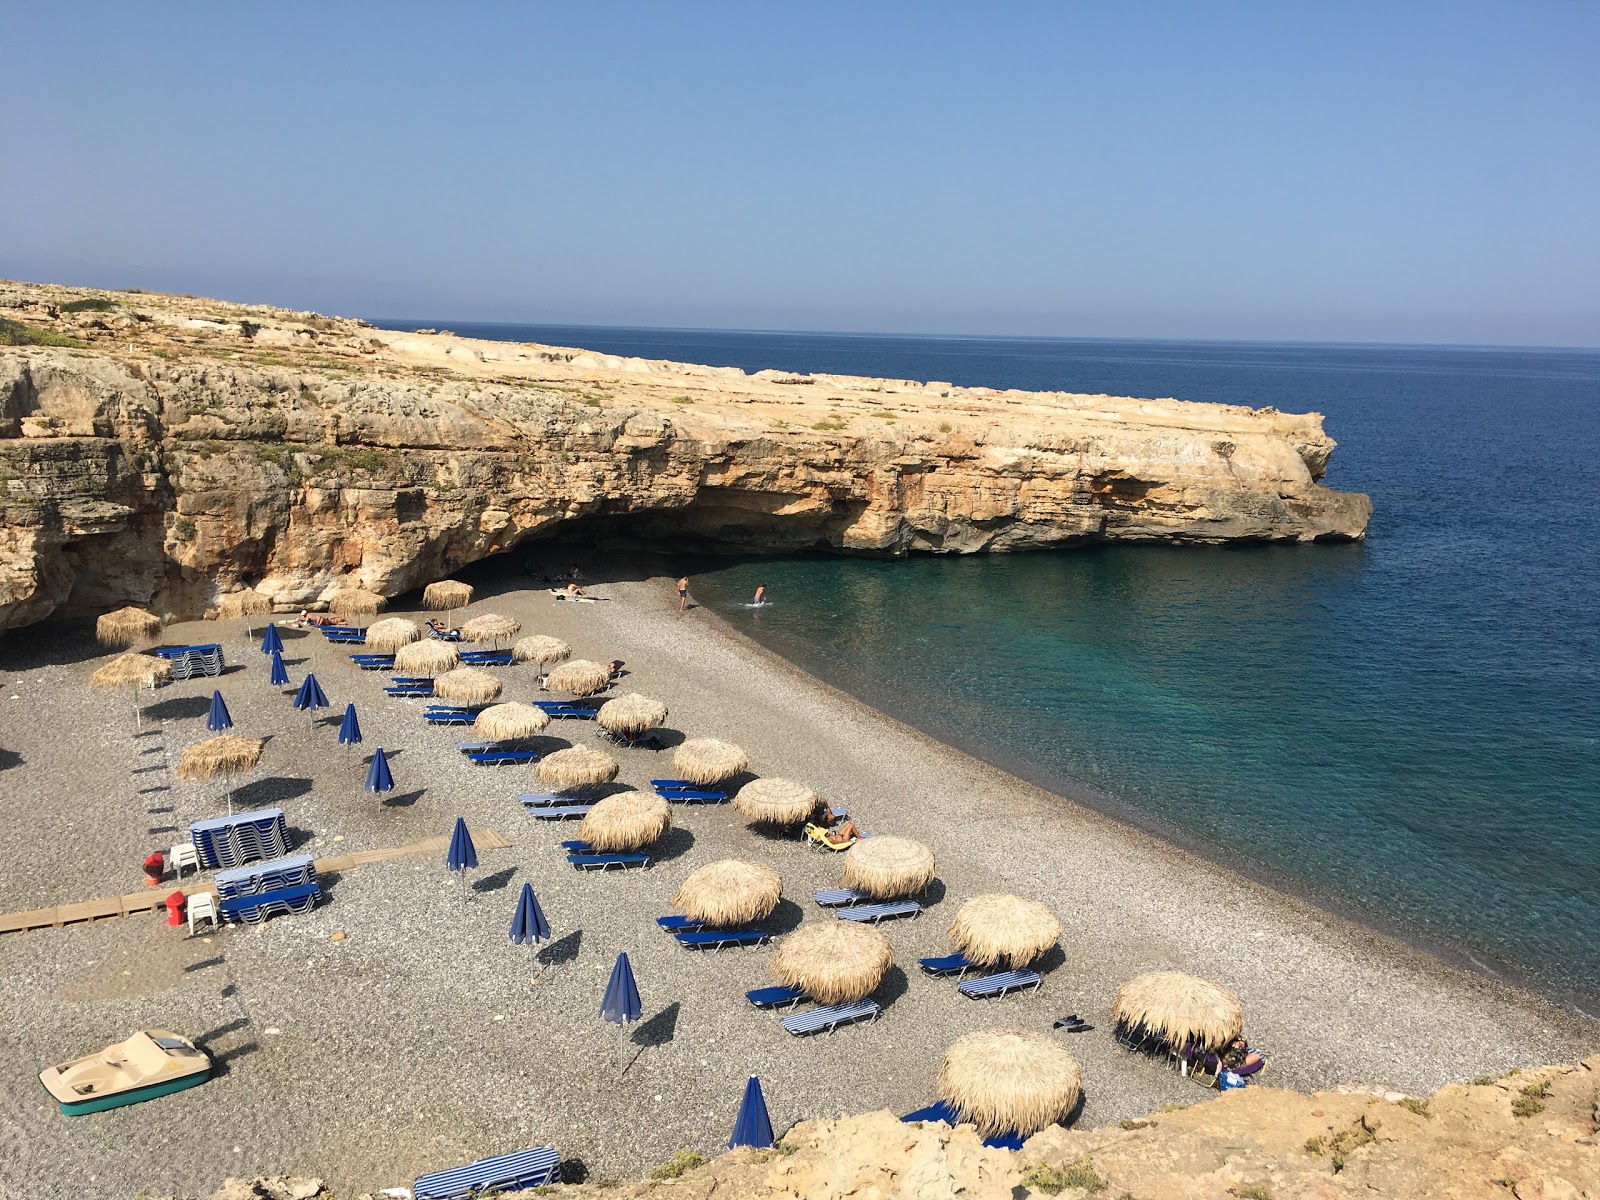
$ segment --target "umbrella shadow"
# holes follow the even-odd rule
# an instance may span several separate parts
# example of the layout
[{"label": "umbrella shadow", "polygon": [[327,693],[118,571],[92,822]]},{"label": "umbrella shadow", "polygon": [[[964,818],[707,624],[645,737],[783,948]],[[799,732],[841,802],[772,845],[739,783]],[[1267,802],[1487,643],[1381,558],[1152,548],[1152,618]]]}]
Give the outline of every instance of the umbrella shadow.
[{"label": "umbrella shadow", "polygon": [[283,658],[284,665],[287,667],[293,667],[307,663],[313,660],[309,656],[294,658]]},{"label": "umbrella shadow", "polygon": [[304,796],[313,790],[313,780],[301,777],[278,777],[274,776],[249,782],[236,789],[233,794],[233,803],[236,809],[259,807]]},{"label": "umbrella shadow", "polygon": [[391,808],[407,808],[411,806],[426,793],[427,789],[423,788],[407,793],[386,795],[382,802],[383,806]]},{"label": "umbrella shadow", "polygon": [[805,911],[802,906],[791,900],[781,897],[776,906],[766,919],[760,923],[765,931],[776,936],[788,933],[800,927],[804,921]]},{"label": "umbrella shadow", "polygon": [[695,836],[690,830],[680,827],[674,827],[651,845],[650,854],[652,862],[656,864],[673,861],[690,851],[695,843]]},{"label": "umbrella shadow", "polygon": [[909,990],[909,981],[905,972],[898,964],[892,964],[886,972],[878,987],[872,994],[882,1009],[887,1010]]},{"label": "umbrella shadow", "polygon": [[589,1170],[586,1164],[580,1157],[563,1156],[559,1164],[558,1181],[565,1184],[581,1184],[587,1182],[590,1176]]},{"label": "umbrella shadow", "polygon": [[[310,636],[310,631],[305,629],[286,625],[279,625],[278,630],[280,638],[286,641],[304,639]],[[259,648],[260,642],[258,638],[254,644]]]},{"label": "umbrella shadow", "polygon": [[562,965],[576,961],[580,950],[583,933],[581,929],[564,936],[537,951],[536,958],[540,964],[546,966]]},{"label": "umbrella shadow", "polygon": [[650,735],[657,741],[659,749],[672,749],[682,744],[686,739],[686,735],[679,730],[667,728],[657,728],[650,731]]},{"label": "umbrella shadow", "polygon": [[1030,964],[1022,964],[1042,974],[1047,974],[1064,965],[1066,961],[1065,951],[1059,942],[1052,946],[1034,961]]},{"label": "umbrella shadow", "polygon": [[507,887],[516,873],[517,867],[511,866],[474,881],[470,886],[472,891],[476,893],[484,893],[500,891]]},{"label": "umbrella shadow", "polygon": [[211,701],[209,696],[183,696],[169,698],[143,708],[144,715],[159,721],[183,719],[204,716],[209,713]]},{"label": "umbrella shadow", "polygon": [[[652,1017],[636,1026],[629,1039],[634,1044],[640,1047],[641,1055],[644,1049],[667,1044],[674,1039],[682,1002],[674,1001]],[[635,1054],[633,1062],[637,1060],[639,1054]]]},{"label": "umbrella shadow", "polygon": [[[392,749],[382,746],[386,760],[392,760],[400,756],[406,752],[403,748]],[[375,753],[366,755],[359,760],[363,766],[369,766],[375,760]]]},{"label": "umbrella shadow", "polygon": [[946,887],[942,881],[936,878],[928,883],[921,892],[917,893],[915,898],[926,908],[937,905],[945,899],[947,892]]}]

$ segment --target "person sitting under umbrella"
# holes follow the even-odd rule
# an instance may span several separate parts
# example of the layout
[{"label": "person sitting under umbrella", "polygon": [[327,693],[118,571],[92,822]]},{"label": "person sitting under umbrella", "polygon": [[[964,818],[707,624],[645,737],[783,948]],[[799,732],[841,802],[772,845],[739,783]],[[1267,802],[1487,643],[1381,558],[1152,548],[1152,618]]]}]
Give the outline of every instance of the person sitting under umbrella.
[{"label": "person sitting under umbrella", "polygon": [[426,623],[430,630],[439,638],[450,641],[459,641],[462,635],[460,627],[454,628],[447,627],[436,618],[428,618]]},{"label": "person sitting under umbrella", "polygon": [[826,828],[825,840],[835,845],[847,845],[855,840],[871,836],[862,830],[845,813],[836,813],[830,805],[824,804],[823,824]]}]

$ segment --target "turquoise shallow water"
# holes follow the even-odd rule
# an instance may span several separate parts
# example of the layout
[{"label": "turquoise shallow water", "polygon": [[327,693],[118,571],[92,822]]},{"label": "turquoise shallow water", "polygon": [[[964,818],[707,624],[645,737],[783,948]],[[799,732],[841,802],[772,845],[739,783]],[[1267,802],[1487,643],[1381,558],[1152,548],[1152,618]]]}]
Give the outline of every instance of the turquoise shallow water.
[{"label": "turquoise shallow water", "polygon": [[[453,325],[460,333],[582,345],[606,351],[732,365],[1231,402],[1322,412],[1339,441],[1329,484],[1372,494],[1376,511],[1366,544],[1218,549],[1121,548],[990,558],[700,560],[695,566],[695,596],[746,632],[823,677],[931,732],[1068,792],[1088,789],[1103,806],[1168,832],[1503,975],[1600,1010],[1600,474],[1600,352],[863,337]],[[759,612],[743,606],[763,581],[773,604]]]}]

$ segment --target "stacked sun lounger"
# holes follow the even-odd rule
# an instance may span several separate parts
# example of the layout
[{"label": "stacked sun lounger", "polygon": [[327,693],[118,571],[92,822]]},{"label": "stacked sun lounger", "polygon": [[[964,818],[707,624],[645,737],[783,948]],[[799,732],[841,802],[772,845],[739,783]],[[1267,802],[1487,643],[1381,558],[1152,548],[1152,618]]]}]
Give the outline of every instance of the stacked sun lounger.
[{"label": "stacked sun lounger", "polygon": [[306,913],[314,906],[320,891],[312,858],[307,854],[267,861],[220,872],[215,877],[219,911],[224,918],[249,924],[258,924],[274,913]]},{"label": "stacked sun lounger", "polygon": [[414,1200],[464,1200],[468,1197],[497,1195],[555,1183],[560,1169],[560,1156],[553,1147],[546,1146],[521,1152],[484,1159],[462,1167],[427,1174],[415,1178],[412,1191]]},{"label": "stacked sun lounger", "polygon": [[177,680],[203,676],[219,676],[225,667],[222,645],[215,643],[158,649],[155,653],[171,663],[173,679]]},{"label": "stacked sun lounger", "polygon": [[233,868],[260,859],[276,858],[287,852],[285,813],[279,808],[267,808],[195,822],[190,828],[190,838],[203,868]]}]

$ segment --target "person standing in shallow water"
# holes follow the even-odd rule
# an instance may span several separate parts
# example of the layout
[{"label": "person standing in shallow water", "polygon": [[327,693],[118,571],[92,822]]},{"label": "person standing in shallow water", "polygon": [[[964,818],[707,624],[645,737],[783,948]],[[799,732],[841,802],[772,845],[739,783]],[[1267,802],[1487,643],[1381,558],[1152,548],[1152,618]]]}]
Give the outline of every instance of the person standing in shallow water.
[{"label": "person standing in shallow water", "polygon": [[686,611],[688,594],[688,580],[686,576],[680,577],[677,581],[677,587],[680,603],[680,615]]},{"label": "person standing in shallow water", "polygon": [[759,607],[764,604],[764,596],[766,588],[764,584],[759,584],[754,595],[754,606]]}]

